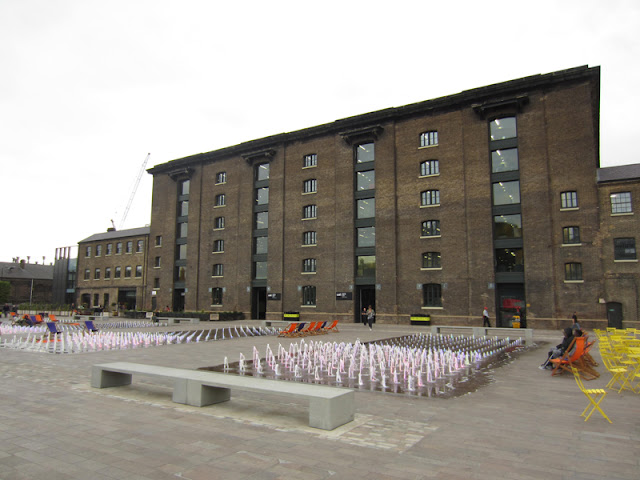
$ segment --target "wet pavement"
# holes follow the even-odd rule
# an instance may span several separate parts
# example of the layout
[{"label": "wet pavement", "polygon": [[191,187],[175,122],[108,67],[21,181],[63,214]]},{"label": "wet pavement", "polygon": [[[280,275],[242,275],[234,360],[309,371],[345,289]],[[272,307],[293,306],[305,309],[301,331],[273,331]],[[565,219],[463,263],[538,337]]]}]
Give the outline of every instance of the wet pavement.
[{"label": "wet pavement", "polygon": [[[250,353],[255,345],[260,351],[299,341],[265,336],[134,349],[59,355],[0,349],[0,477],[4,479],[323,479],[327,478],[410,479],[435,478],[493,479],[498,478],[530,479],[549,478],[572,479],[636,479],[640,477],[640,394],[610,392],[600,405],[614,423],[608,423],[596,412],[587,423],[579,416],[588,403],[570,375],[553,376],[536,368],[545,359],[547,346],[527,349],[491,371],[491,380],[457,397],[403,395],[356,390],[356,420],[329,432],[308,427],[308,410],[304,402],[280,395],[232,394],[232,401],[200,408],[172,403],[170,385],[135,377],[132,386],[93,390],[89,385],[91,365],[98,363],[128,361],[193,369],[224,364],[224,358],[236,360],[241,352]],[[420,332],[420,327],[376,325],[371,332],[355,325],[340,325],[340,332],[322,336],[323,340],[339,342],[368,342]],[[562,335],[554,331],[534,331],[534,343],[557,343]],[[603,388],[611,376],[600,366],[601,378],[587,383],[590,388]]]}]

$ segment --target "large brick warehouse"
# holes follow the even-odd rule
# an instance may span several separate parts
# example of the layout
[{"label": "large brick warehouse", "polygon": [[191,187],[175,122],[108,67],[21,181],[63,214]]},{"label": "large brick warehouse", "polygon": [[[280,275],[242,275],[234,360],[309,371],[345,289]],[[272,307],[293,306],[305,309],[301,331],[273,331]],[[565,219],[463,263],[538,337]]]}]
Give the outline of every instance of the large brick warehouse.
[{"label": "large brick warehouse", "polygon": [[510,326],[513,314],[524,314],[530,327],[556,327],[575,311],[587,322],[606,322],[608,302],[620,302],[605,284],[606,267],[599,235],[602,212],[597,175],[599,168],[599,67],[583,67],[523,78],[400,107],[394,107],[167,162],[149,169],[154,181],[145,307],[197,311],[241,311],[249,318],[281,319],[284,312],[299,312],[302,320],[360,321],[362,309],[372,304],[381,323],[408,323],[412,314],[429,314],[435,323],[477,324],[486,305],[498,326]]}]

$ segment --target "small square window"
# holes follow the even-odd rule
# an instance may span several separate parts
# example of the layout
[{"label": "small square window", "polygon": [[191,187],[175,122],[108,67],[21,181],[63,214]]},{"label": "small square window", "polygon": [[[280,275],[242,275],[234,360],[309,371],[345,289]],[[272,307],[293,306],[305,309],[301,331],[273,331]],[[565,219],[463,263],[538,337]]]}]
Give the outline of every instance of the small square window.
[{"label": "small square window", "polygon": [[308,168],[317,166],[317,154],[308,154],[310,155],[305,155],[303,158],[303,168]]},{"label": "small square window", "polygon": [[217,194],[215,198],[215,206],[217,207],[221,207],[226,205],[226,201],[225,194]]},{"label": "small square window", "polygon": [[303,233],[303,245],[316,245],[317,243],[317,232],[315,231],[308,231]]},{"label": "small square window", "polygon": [[441,252],[424,252],[422,258],[422,268],[429,269],[437,269],[441,268]]},{"label": "small square window", "polygon": [[421,230],[421,237],[432,237],[441,235],[440,222],[439,220],[430,220],[422,222]]},{"label": "small square window", "polygon": [[422,288],[423,290],[423,306],[428,307],[442,307],[442,288],[441,284],[424,284]]},{"label": "small square window", "polygon": [[631,192],[619,192],[617,193],[613,193],[610,195],[611,205],[611,213],[614,214],[630,213],[633,211],[632,206]]},{"label": "small square window", "polygon": [[565,263],[565,281],[579,281],[583,280],[582,269],[582,263]]},{"label": "small square window", "polygon": [[225,227],[225,218],[223,217],[216,217],[214,223],[214,229],[224,229]]},{"label": "small square window", "polygon": [[220,239],[216,240],[215,240],[213,244],[213,252],[215,253],[219,253],[224,252],[224,240]]},{"label": "small square window", "polygon": [[435,131],[431,131],[423,132],[420,136],[420,147],[425,147],[438,145],[438,132],[434,130]]},{"label": "small square window", "polygon": [[561,208],[563,209],[578,208],[578,200],[576,191],[567,191],[561,193]]},{"label": "small square window", "polygon": [[214,264],[213,267],[212,272],[212,276],[217,277],[222,277],[224,273],[224,265],[222,264]]},{"label": "small square window", "polygon": [[316,273],[316,259],[314,258],[303,259],[303,272],[306,273]]},{"label": "small square window", "polygon": [[216,184],[222,184],[226,183],[226,172],[218,172],[216,175]]},{"label": "small square window", "polygon": [[439,190],[429,190],[421,192],[421,206],[435,206],[440,205],[440,197]]},{"label": "small square window", "polygon": [[439,160],[428,160],[420,163],[420,176],[428,176],[439,175]]},{"label": "small square window", "polygon": [[308,219],[317,218],[317,206],[315,205],[308,205],[304,207],[303,208],[303,219]]},{"label": "small square window", "polygon": [[635,240],[635,238],[614,238],[614,259],[622,261],[627,260],[636,260],[637,258]]},{"label": "small square window", "polygon": [[315,179],[310,179],[303,182],[303,193],[316,193],[317,191],[317,180]]},{"label": "small square window", "polygon": [[568,227],[563,227],[563,244],[567,245],[572,244],[581,244],[580,235],[580,231],[579,227],[575,226]]}]

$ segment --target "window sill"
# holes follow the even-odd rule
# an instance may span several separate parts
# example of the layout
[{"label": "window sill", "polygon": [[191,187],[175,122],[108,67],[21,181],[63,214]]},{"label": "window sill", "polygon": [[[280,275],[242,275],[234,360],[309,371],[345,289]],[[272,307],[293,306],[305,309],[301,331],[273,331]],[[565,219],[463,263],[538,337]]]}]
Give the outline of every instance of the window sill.
[{"label": "window sill", "polygon": [[317,305],[302,305],[299,307],[304,308],[317,308]]},{"label": "window sill", "polygon": [[575,211],[579,210],[579,207],[572,207],[568,208],[560,208],[560,211]]},{"label": "window sill", "polygon": [[317,168],[317,165],[311,165],[309,166],[303,166],[302,168],[303,170],[313,168]]},{"label": "window sill", "polygon": [[419,150],[432,148],[435,147],[439,146],[439,144],[433,144],[435,145],[430,145],[422,146],[418,147]]},{"label": "window sill", "polygon": [[317,272],[301,272],[302,275],[316,275]]},{"label": "window sill", "polygon": [[216,251],[212,252],[212,254],[221,254],[225,252],[223,251]]},{"label": "window sill", "polygon": [[221,308],[224,306],[221,304],[211,304],[210,307],[213,308]]},{"label": "window sill", "polygon": [[216,209],[217,208],[222,208],[227,206],[225,205],[216,205],[212,208]]},{"label": "window sill", "polygon": [[224,276],[222,275],[212,275],[211,278],[224,278]]},{"label": "window sill", "polygon": [[441,306],[422,306],[421,309],[424,310],[443,310],[443,307]]},{"label": "window sill", "polygon": [[316,220],[318,218],[316,217],[311,217],[309,218],[302,218],[302,221],[312,220]]},{"label": "window sill", "polygon": [[417,178],[424,178],[437,177],[441,175],[438,173],[439,174],[422,175],[421,175]]},{"label": "window sill", "polygon": [[424,268],[424,267],[419,270],[424,271],[441,271],[442,269],[442,267],[436,267]]},{"label": "window sill", "polygon": [[638,259],[614,259],[614,263],[638,263]]},{"label": "window sill", "polygon": [[441,204],[437,203],[439,204],[424,205],[420,205],[420,208],[427,208],[436,207],[440,207]]},{"label": "window sill", "polygon": [[561,247],[577,247],[582,246],[582,243],[567,244],[563,243],[562,245],[561,243]]},{"label": "window sill", "polygon": [[612,217],[625,216],[630,216],[634,215],[634,212],[624,212],[620,213],[612,213],[611,215]]},{"label": "window sill", "polygon": [[567,284],[580,284],[584,283],[584,280],[564,280],[564,283]]},{"label": "window sill", "polygon": [[303,196],[308,195],[312,195],[317,193],[317,191],[314,191],[310,192],[302,192],[302,194]]},{"label": "window sill", "polygon": [[213,228],[213,231],[219,231],[224,230],[224,227],[220,227],[222,228]]},{"label": "window sill", "polygon": [[218,182],[213,185],[217,185],[215,186],[219,185],[223,185],[227,183],[226,181],[222,182]]},{"label": "window sill", "polygon": [[419,238],[424,239],[437,238],[441,238],[441,235],[434,235],[432,236],[422,236]]},{"label": "window sill", "polygon": [[303,247],[301,248],[310,247],[315,247],[318,245],[316,244],[306,244],[300,245]]}]

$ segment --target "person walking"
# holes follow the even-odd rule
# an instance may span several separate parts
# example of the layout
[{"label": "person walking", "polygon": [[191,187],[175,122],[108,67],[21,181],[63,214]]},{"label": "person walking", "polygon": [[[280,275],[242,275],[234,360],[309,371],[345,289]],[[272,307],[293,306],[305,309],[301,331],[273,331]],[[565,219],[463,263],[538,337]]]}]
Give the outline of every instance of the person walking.
[{"label": "person walking", "polygon": [[372,307],[373,306],[369,305],[366,312],[367,314],[367,318],[369,329],[372,330],[372,326],[375,316],[375,312]]},{"label": "person walking", "polygon": [[488,310],[486,306],[485,305],[483,312],[483,327],[491,327]]}]

